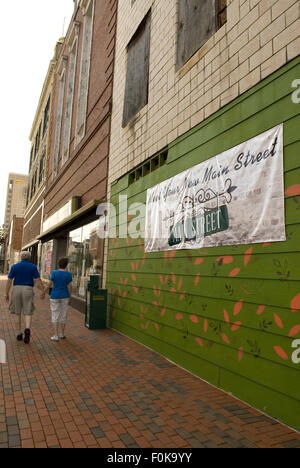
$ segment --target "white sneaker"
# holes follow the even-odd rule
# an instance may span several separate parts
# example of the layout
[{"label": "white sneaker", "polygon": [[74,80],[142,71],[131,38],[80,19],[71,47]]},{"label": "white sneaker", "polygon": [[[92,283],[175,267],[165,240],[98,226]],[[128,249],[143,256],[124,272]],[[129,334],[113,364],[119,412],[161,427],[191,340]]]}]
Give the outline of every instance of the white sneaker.
[{"label": "white sneaker", "polygon": [[57,342],[59,341],[59,337],[57,336],[52,336],[51,339],[52,341]]}]

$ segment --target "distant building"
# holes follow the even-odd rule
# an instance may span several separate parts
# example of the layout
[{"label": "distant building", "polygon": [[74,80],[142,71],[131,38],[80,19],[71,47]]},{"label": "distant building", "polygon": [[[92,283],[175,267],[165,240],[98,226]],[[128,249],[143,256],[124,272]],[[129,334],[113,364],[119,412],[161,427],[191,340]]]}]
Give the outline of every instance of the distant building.
[{"label": "distant building", "polygon": [[[4,243],[2,247],[2,270],[5,274],[9,270],[10,266],[14,263],[16,258],[18,260],[21,247],[21,243],[17,242],[21,235],[21,242],[22,240],[23,219],[26,206],[27,186],[28,176],[20,174],[10,173],[8,177],[8,181],[6,205],[4,224]],[[15,238],[16,235],[17,241]]]},{"label": "distant building", "polygon": [[8,272],[12,266],[20,261],[20,255],[22,248],[22,236],[23,232],[24,218],[21,218],[14,215],[11,221],[6,239],[6,250],[4,272]]},{"label": "distant building", "polygon": [[26,204],[27,188],[28,176],[21,174],[10,173],[8,179],[6,206],[4,224],[4,229],[8,232],[12,218],[16,215],[18,217],[23,217],[25,212]]}]

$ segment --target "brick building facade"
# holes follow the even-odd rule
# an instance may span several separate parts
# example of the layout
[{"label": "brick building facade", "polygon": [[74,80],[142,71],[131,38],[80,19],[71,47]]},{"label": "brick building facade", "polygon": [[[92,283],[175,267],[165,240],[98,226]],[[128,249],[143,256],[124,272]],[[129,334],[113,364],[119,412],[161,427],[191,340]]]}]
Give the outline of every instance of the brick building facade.
[{"label": "brick building facade", "polygon": [[24,225],[22,245],[23,250],[29,250],[32,255],[32,261],[39,265],[39,242],[37,238],[41,234],[44,208],[44,198],[47,166],[49,157],[49,131],[51,120],[52,92],[54,77],[54,71],[58,55],[63,44],[63,38],[56,44],[54,56],[50,63],[37,108],[30,135],[31,149],[30,155],[26,210],[24,217]]},{"label": "brick building facade", "polygon": [[50,128],[49,157],[47,168],[47,179],[44,197],[44,213],[43,232],[39,238],[42,242],[41,258],[43,262],[41,268],[43,277],[47,279],[52,268],[56,267],[58,256],[70,255],[70,266],[74,279],[74,294],[79,308],[84,307],[85,287],[88,273],[93,272],[102,276],[103,246],[95,234],[96,209],[99,202],[106,200],[107,188],[109,144],[110,134],[115,37],[117,6],[117,0],[82,0],[74,3],[75,10],[56,64],[54,79],[52,117]]}]

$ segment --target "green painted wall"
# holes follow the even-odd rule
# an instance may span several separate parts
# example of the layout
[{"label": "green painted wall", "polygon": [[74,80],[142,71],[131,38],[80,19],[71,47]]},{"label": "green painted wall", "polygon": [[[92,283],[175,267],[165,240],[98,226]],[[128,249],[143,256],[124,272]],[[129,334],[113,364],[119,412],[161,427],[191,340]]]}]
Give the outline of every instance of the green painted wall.
[{"label": "green painted wall", "polygon": [[[144,254],[143,240],[110,239],[108,256],[107,287],[109,291],[109,312],[110,326],[153,349],[197,375],[288,424],[300,430],[300,364],[293,363],[292,354],[297,350],[292,348],[293,341],[300,340],[300,106],[293,103],[291,98],[293,81],[300,78],[300,60],[299,57],[169,146],[168,164],[130,185],[128,174],[112,186],[112,203],[118,205],[119,195],[128,195],[128,205],[134,202],[146,203],[146,189],[186,169],[225,151],[283,122],[284,126],[284,144],[287,241],[278,243]],[[119,215],[124,223],[125,212]]]}]

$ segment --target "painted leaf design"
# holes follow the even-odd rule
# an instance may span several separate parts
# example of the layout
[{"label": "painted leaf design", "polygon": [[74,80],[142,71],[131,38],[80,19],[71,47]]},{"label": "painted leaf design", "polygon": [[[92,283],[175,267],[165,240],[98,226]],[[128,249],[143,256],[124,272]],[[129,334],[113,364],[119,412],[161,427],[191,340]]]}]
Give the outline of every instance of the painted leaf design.
[{"label": "painted leaf design", "polygon": [[178,285],[178,290],[180,290],[182,286],[183,278],[180,278]]},{"label": "painted leaf design", "polygon": [[208,323],[207,319],[205,319],[204,324],[204,332],[207,333],[208,327]]},{"label": "painted leaf design", "polygon": [[228,324],[230,324],[230,320],[228,312],[224,309],[224,314],[225,322]]},{"label": "painted leaf design", "polygon": [[240,272],[240,268],[235,268],[237,269],[232,270],[230,274],[229,273],[229,277],[236,277]]},{"label": "painted leaf design", "polygon": [[300,195],[300,185],[298,184],[291,186],[286,189],[285,194],[288,196],[296,196]]},{"label": "painted leaf design", "polygon": [[232,256],[224,256],[217,258],[217,262],[221,262],[226,265],[232,263],[234,260]]},{"label": "painted leaf design", "polygon": [[299,333],[300,333],[300,325],[297,325],[295,326],[290,330],[289,335],[290,337],[294,337],[295,336]]},{"label": "painted leaf design", "polygon": [[261,305],[261,307],[260,305],[256,313],[258,315],[262,315],[262,314],[264,311],[266,307],[265,305]]},{"label": "painted leaf design", "polygon": [[184,298],[186,293],[185,291],[180,295],[179,299],[181,302]]},{"label": "painted leaf design", "polygon": [[291,308],[292,312],[296,312],[296,311],[300,310],[300,294],[299,294],[293,298],[291,302]]},{"label": "painted leaf design", "polygon": [[170,256],[171,261],[175,256],[177,252],[178,251],[175,250],[171,251]]},{"label": "painted leaf design", "polygon": [[191,317],[190,315],[190,319],[193,323],[197,324],[199,321],[197,316],[196,315],[192,315]]},{"label": "painted leaf design", "polygon": [[244,258],[244,265],[247,266],[251,258],[253,250],[253,247],[252,247],[246,251]]},{"label": "painted leaf design", "polygon": [[171,273],[172,277],[172,280],[173,284],[176,284],[176,277],[174,273]]},{"label": "painted leaf design", "polygon": [[180,313],[176,315],[176,320],[179,321],[183,319],[183,315]]},{"label": "painted leaf design", "polygon": [[221,337],[225,343],[229,344],[230,342],[230,341],[227,336],[226,334],[221,334]]},{"label": "painted leaf design", "polygon": [[199,265],[203,263],[204,261],[204,259],[202,258],[198,258],[197,260],[196,258],[195,265]]},{"label": "painted leaf design", "polygon": [[282,322],[280,318],[277,314],[274,313],[274,318],[276,323],[279,328],[283,329],[284,327]]},{"label": "painted leaf design", "polygon": [[243,357],[243,347],[241,347],[240,349],[239,347],[238,358],[239,363],[242,359]]},{"label": "painted leaf design", "polygon": [[285,351],[279,346],[274,346],[274,348],[273,348],[277,355],[281,358],[285,360],[288,360],[289,358]]},{"label": "painted leaf design", "polygon": [[235,304],[234,309],[234,316],[237,316],[240,312],[242,308],[243,304],[243,300],[241,300]]},{"label": "painted leaf design", "polygon": [[232,326],[231,331],[232,331],[234,332],[238,330],[242,324],[242,322],[237,322]]},{"label": "painted leaf design", "polygon": [[163,308],[161,312],[161,316],[163,317],[164,316],[166,312],[166,308]]},{"label": "painted leaf design", "polygon": [[199,272],[196,276],[195,281],[195,286],[197,286],[200,280],[200,276],[201,276]]},{"label": "painted leaf design", "polygon": [[202,346],[203,348],[203,343],[201,339],[197,337],[196,339],[195,337],[195,340],[201,348]]}]

